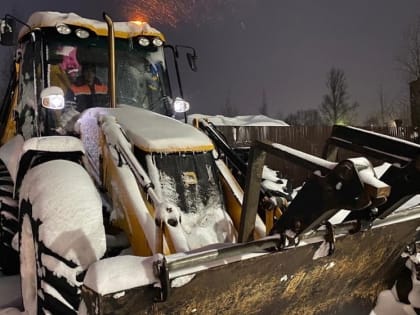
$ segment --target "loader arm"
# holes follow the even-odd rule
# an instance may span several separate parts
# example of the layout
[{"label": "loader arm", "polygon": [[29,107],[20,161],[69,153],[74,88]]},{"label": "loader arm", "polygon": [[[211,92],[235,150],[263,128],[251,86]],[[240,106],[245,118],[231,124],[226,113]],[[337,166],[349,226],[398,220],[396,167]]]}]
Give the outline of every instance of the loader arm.
[{"label": "loader arm", "polygon": [[279,219],[274,226],[273,233],[277,232],[281,234],[291,231],[295,236],[316,228],[330,218],[340,209],[359,210],[376,206],[384,202],[390,193],[390,187],[375,178],[372,167],[366,159],[351,159],[335,163],[291,148],[280,144],[257,141],[251,149],[249,167],[247,175],[247,182],[245,194],[244,207],[239,236],[239,241],[245,241],[250,239],[253,228],[252,224],[255,213],[256,193],[253,186],[261,175],[266,153],[274,155],[300,165],[313,172],[298,194],[288,207],[286,212]]},{"label": "loader arm", "polygon": [[[247,166],[248,168],[247,162],[240,157],[227,142],[222,134],[213,124],[208,122],[204,119],[195,119],[194,124],[206,134],[214,143],[220,156],[221,155],[226,158],[226,163],[242,189],[245,190],[246,184]],[[261,177],[253,185],[253,189],[259,191],[257,207],[258,207],[258,212],[261,218],[265,218],[266,234],[272,229],[275,219],[282,215],[282,209],[292,197],[288,194],[279,191],[275,192],[282,198],[275,199],[272,193],[261,185]],[[218,170],[223,173],[221,169]]]},{"label": "loader arm", "polygon": [[196,123],[199,129],[206,133],[209,138],[214,142],[218,150],[219,150],[226,156],[229,165],[231,165],[234,169],[236,177],[241,186],[244,186],[245,181],[245,177],[247,169],[247,163],[240,158],[234,151],[214,125],[208,122],[203,119],[197,119]]}]

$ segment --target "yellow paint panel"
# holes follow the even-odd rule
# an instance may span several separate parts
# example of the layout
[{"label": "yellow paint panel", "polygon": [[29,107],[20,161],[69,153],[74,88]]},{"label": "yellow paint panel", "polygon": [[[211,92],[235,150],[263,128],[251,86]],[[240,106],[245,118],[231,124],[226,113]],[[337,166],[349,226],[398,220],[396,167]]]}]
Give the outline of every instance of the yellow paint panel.
[{"label": "yellow paint panel", "polygon": [[212,151],[214,148],[213,144],[204,145],[193,147],[187,147],[189,146],[184,147],[178,146],[171,148],[172,147],[162,148],[158,148],[142,146],[141,144],[136,144],[137,147],[143,151],[149,153],[178,153],[183,152],[187,153],[192,152],[205,152]]},{"label": "yellow paint panel", "polygon": [[[16,122],[14,118],[14,109],[16,108],[18,91],[17,92],[18,86],[17,84],[16,86],[12,100],[12,104],[9,107],[9,111],[8,118],[5,129],[4,133],[1,136],[0,145],[4,144],[10,139],[14,136],[16,135]],[[19,69],[19,65],[15,63],[16,67],[16,73],[18,73]],[[7,106],[7,104],[3,104],[3,106]]]},{"label": "yellow paint panel", "polygon": [[222,176],[220,176],[223,192],[225,196],[227,211],[232,219],[232,220],[237,231],[239,230],[240,220],[241,216],[242,208],[241,202],[236,198],[232,191],[232,190],[226,181]]},{"label": "yellow paint panel", "polygon": [[[124,214],[124,218],[115,221],[114,224],[124,230],[130,242],[134,254],[141,256],[150,256],[152,253],[142,228],[136,217],[134,209],[135,208],[134,201],[129,196],[125,182],[117,170],[117,166],[115,165],[110,157],[110,152],[106,149],[104,152],[104,175],[106,188],[111,192],[112,203],[114,209],[119,209]],[[142,198],[140,194],[138,198]]]}]

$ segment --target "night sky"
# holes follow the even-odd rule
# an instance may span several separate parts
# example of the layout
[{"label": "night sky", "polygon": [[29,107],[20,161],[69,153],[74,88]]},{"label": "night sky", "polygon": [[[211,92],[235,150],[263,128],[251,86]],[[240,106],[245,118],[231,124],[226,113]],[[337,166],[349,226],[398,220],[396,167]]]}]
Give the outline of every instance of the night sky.
[{"label": "night sky", "polygon": [[[396,58],[404,53],[404,35],[420,14],[420,0],[391,1],[387,0],[358,0],[348,1],[326,0],[309,1],[283,0],[204,0],[166,1],[167,5],[163,7],[164,14],[158,16],[160,0],[144,0],[108,1],[76,0],[68,1],[58,0],[52,1],[2,0],[0,15],[10,13],[24,20],[35,10],[71,11],[89,18],[101,19],[104,10],[116,21],[131,19],[148,5],[153,16],[149,16],[150,23],[164,33],[169,43],[195,46],[199,55],[199,71],[195,73],[189,71],[185,62],[181,64],[185,98],[191,102],[193,112],[212,114],[220,113],[227,100],[242,114],[257,114],[262,104],[264,90],[270,116],[286,115],[299,109],[317,108],[327,90],[325,84],[327,71],[334,66],[343,69],[347,79],[350,100],[360,102],[359,118],[379,110],[379,88],[383,87],[385,99],[389,102],[399,99],[408,93],[403,73],[399,70]],[[176,8],[171,7],[171,2],[184,4]],[[0,49],[0,57],[5,52]]]}]

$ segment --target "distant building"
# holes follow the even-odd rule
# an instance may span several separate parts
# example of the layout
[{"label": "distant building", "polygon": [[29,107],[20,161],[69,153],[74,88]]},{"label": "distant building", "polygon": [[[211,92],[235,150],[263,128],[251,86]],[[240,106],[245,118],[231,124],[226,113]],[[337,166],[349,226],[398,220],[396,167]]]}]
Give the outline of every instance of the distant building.
[{"label": "distant building", "polygon": [[234,127],[247,126],[288,126],[290,125],[283,121],[282,120],[274,119],[264,115],[247,115],[231,117],[227,117],[222,115],[215,115],[215,116],[199,114],[192,114],[188,116],[188,121],[191,122],[195,118],[205,118],[210,122],[217,126],[230,126]]}]

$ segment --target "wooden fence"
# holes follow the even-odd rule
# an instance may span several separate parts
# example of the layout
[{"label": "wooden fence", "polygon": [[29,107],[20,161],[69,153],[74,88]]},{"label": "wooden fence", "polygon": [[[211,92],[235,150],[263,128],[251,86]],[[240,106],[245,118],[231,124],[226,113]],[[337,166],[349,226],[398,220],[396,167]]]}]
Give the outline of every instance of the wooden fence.
[{"label": "wooden fence", "polygon": [[[286,145],[309,154],[321,157],[325,144],[331,133],[332,127],[328,126],[318,126],[314,127],[302,126],[278,127],[264,126],[249,126],[245,127],[219,126],[216,128],[223,133],[228,143],[234,148],[249,147],[254,140],[265,140]],[[293,185],[300,185],[310,173],[299,166],[283,160],[268,156],[267,161],[268,166],[281,172],[283,176],[291,180]],[[411,141],[418,142],[418,135],[413,127],[400,127],[396,128],[378,127],[373,128],[367,127],[361,127],[361,128],[392,136]],[[339,158],[344,159],[355,155],[352,153],[341,150]],[[374,165],[381,161],[373,161]]]}]

